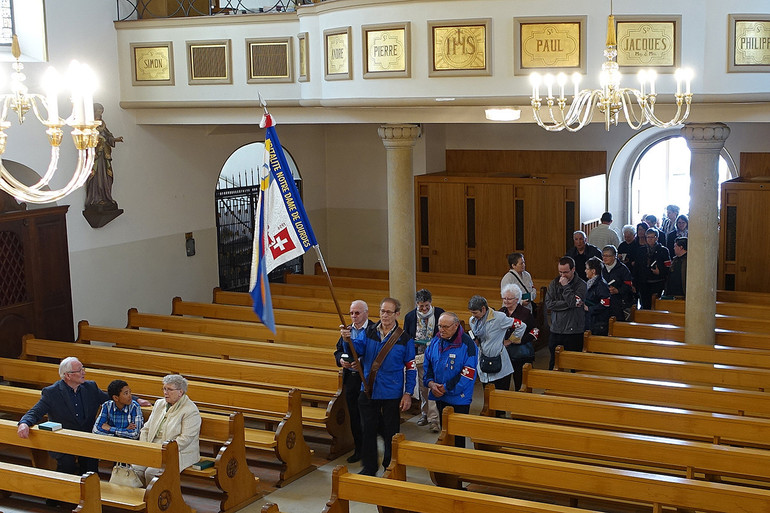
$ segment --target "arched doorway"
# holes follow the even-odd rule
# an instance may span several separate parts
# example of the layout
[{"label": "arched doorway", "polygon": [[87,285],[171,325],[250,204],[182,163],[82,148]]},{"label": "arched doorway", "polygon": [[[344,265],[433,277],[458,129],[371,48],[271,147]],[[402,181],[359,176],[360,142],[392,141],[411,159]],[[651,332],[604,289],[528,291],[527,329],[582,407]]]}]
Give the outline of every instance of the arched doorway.
[{"label": "arched doorway", "polygon": [[[236,149],[225,162],[220,173],[215,193],[216,205],[215,209],[218,247],[219,285],[222,290],[248,292],[252,259],[253,238],[255,228],[254,217],[257,206],[259,191],[258,169],[262,166],[264,157],[264,142],[253,142]],[[281,281],[285,272],[303,273],[303,258],[299,257],[271,271],[269,281]],[[282,148],[301,198],[302,194],[301,178],[296,163],[286,148]]]}]

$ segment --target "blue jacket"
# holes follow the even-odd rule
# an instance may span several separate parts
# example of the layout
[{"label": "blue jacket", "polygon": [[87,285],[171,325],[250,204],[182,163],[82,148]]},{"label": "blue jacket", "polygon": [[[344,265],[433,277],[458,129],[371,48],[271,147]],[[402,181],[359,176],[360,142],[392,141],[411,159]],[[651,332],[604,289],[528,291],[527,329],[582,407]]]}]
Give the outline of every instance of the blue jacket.
[{"label": "blue jacket", "polygon": [[[385,358],[375,377],[371,399],[399,399],[406,393],[411,393],[416,383],[415,347],[412,338],[404,331]],[[353,341],[357,353],[363,364],[364,377],[368,381],[370,371],[374,361],[387,340],[381,340],[379,329],[380,323],[369,323],[365,332],[360,333]]]},{"label": "blue jacket", "polygon": [[24,423],[31,427],[35,425],[47,414],[50,421],[60,422],[63,428],[80,431],[91,432],[96,417],[100,407],[106,401],[110,399],[107,393],[98,388],[94,381],[86,381],[79,387],[84,408],[85,418],[77,418],[75,409],[70,398],[69,386],[62,380],[42,389],[40,400],[22,417],[19,423]]},{"label": "blue jacket", "polygon": [[451,340],[442,339],[437,335],[432,339],[425,352],[423,385],[427,387],[429,382],[433,381],[444,386],[446,393],[441,397],[435,397],[431,391],[429,395],[429,400],[439,400],[454,405],[466,405],[471,403],[476,376],[477,356],[477,350],[475,344],[463,330],[462,326],[458,326],[457,332]]}]

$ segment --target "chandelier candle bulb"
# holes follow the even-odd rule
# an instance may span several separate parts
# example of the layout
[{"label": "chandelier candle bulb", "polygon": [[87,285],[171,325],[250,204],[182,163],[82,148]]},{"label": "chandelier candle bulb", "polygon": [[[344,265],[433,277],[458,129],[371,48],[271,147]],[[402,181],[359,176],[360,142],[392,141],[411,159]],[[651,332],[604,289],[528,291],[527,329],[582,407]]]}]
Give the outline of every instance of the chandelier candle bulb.
[{"label": "chandelier candle bulb", "polygon": [[532,73],[530,76],[530,82],[533,88],[533,92],[532,94],[533,100],[538,101],[540,100],[539,93],[539,87],[541,83],[541,77],[539,73]]},{"label": "chandelier candle bulb", "polygon": [[549,73],[544,76],[544,80],[547,90],[547,99],[552,99],[553,97],[552,91],[553,83],[553,75]]},{"label": "chandelier candle bulb", "polygon": [[572,82],[574,86],[574,96],[576,99],[579,95],[579,85],[581,80],[581,76],[578,72],[574,72],[572,75]]},{"label": "chandelier candle bulb", "polygon": [[562,72],[557,75],[557,82],[559,86],[560,90],[560,94],[559,98],[563,100],[565,97],[564,93],[565,85],[567,81],[567,77],[565,73]]},{"label": "chandelier candle bulb", "polygon": [[58,86],[59,76],[55,69],[56,68],[49,67],[44,75],[43,82],[43,87],[46,93],[46,105],[48,116],[48,123],[51,125],[59,125],[60,123],[58,112]]}]

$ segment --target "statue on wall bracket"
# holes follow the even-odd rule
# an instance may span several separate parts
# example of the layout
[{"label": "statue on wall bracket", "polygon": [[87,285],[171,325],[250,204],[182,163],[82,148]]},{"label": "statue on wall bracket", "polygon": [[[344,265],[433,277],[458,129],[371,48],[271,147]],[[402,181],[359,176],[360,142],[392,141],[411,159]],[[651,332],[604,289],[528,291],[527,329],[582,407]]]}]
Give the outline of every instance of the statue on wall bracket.
[{"label": "statue on wall bracket", "polygon": [[123,142],[123,136],[116,137],[111,133],[103,119],[104,106],[98,103],[94,103],[94,119],[100,121],[98,140],[93,168],[90,176],[87,180],[85,186],[86,194],[85,207],[83,211],[83,215],[92,228],[101,228],[116,218],[124,212],[112,197],[112,187],[114,178],[112,163],[112,150],[118,142]]}]

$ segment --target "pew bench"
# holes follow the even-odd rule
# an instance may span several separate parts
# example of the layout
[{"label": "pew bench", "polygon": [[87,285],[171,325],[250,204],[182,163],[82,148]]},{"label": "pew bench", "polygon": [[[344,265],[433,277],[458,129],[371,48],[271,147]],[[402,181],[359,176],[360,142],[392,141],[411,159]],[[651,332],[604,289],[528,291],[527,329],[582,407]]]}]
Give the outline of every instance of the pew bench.
[{"label": "pew bench", "polygon": [[736,291],[724,290],[716,290],[716,300],[724,302],[745,303],[766,305],[770,305],[770,293],[762,292]]},{"label": "pew bench", "polygon": [[[722,315],[728,316],[758,318],[763,319],[770,318],[770,305],[716,301],[716,313]],[[686,300],[669,300],[653,297],[652,302],[652,310],[659,311],[665,311],[684,314],[686,310]]]},{"label": "pew bench", "polygon": [[766,350],[723,346],[719,345],[715,346],[692,345],[668,340],[655,340],[639,338],[628,338],[592,335],[586,332],[583,348],[584,352],[677,360],[744,367],[751,367],[763,369],[770,369],[770,348]]},{"label": "pew bench", "polygon": [[511,452],[516,454],[552,459],[664,474],[674,474],[691,479],[698,477],[713,480],[715,476],[728,478],[749,479],[767,487],[770,479],[767,469],[770,462],[770,451],[763,449],[734,447],[670,437],[615,431],[610,428],[590,428],[556,424],[546,418],[541,421],[530,421],[458,414],[445,409],[439,443],[452,446],[456,436],[467,437],[475,443],[477,448]]},{"label": "pew bench", "polygon": [[[459,448],[442,444],[430,444],[405,440],[402,433],[393,437],[393,457],[386,476],[401,481],[406,480],[406,466],[422,468],[430,471],[437,485],[460,489],[462,481],[564,494],[574,497],[588,497],[634,504],[648,504],[657,512],[666,507],[716,512],[761,511],[770,499],[770,491],[720,483],[715,483],[685,478],[542,458]],[[496,433],[513,431],[519,427],[506,425],[506,419],[475,418],[485,421],[495,420],[481,438],[494,437]],[[573,437],[571,445],[578,445]]]},{"label": "pew bench", "polygon": [[0,490],[27,495],[57,500],[70,504],[76,504],[78,513],[102,513],[100,490],[100,481],[98,475],[90,472],[82,476],[71,475],[53,471],[8,463],[0,462]]},{"label": "pew bench", "polygon": [[78,322],[78,343],[104,342],[114,344],[119,347],[177,353],[267,363],[307,368],[334,370],[338,369],[328,349],[315,347],[256,341],[249,341],[238,339],[216,338],[200,335],[96,326],[92,326],[85,320]]},{"label": "pew bench", "polygon": [[[257,486],[258,478],[250,471],[246,460],[243,415],[239,413],[233,413],[228,416],[202,413],[200,439],[217,443],[221,447],[213,460],[214,466],[204,470],[198,471],[189,467],[181,472],[186,475],[213,480],[223,496],[220,501],[221,513],[236,511],[242,507],[258,499]],[[23,413],[33,406],[40,397],[39,391],[0,385],[0,411]],[[42,454],[33,452],[33,462],[39,467],[44,467],[48,459]],[[143,408],[144,416],[148,417],[152,408]]]},{"label": "pew bench", "polygon": [[[186,301],[177,296],[172,299],[172,310],[171,315],[188,316],[257,323],[261,323],[251,307]],[[340,321],[339,316],[333,313],[314,312],[289,309],[280,309],[274,306],[273,312],[275,321],[279,325],[326,329],[339,331]]]},{"label": "pew bench", "polygon": [[146,489],[117,485],[107,482],[100,482],[101,501],[103,505],[117,508],[150,513],[193,513],[192,509],[185,504],[181,490],[177,443],[169,440],[162,445],[97,435],[64,429],[54,432],[41,430],[36,427],[30,429],[29,439],[22,439],[17,436],[17,422],[0,419],[0,443],[37,450],[59,452],[112,461],[118,461],[150,467],[163,468],[163,472],[156,477],[148,484]]},{"label": "pew bench", "polygon": [[[770,332],[770,321],[766,318],[757,318],[728,316],[717,314],[715,320],[715,327],[719,329],[755,333],[766,333]],[[646,310],[632,310],[631,320],[638,323],[671,325],[685,327],[685,314],[660,311]]]},{"label": "pew bench", "polygon": [[215,319],[210,319],[141,313],[134,308],[128,310],[127,328],[138,329],[143,328],[182,333],[186,333],[247,340],[274,342],[296,345],[306,345],[325,348],[332,354],[339,338],[339,329],[335,330],[278,325],[275,334],[261,323]]},{"label": "pew bench", "polygon": [[770,428],[770,419],[713,413],[676,408],[658,407],[630,403],[524,393],[499,390],[488,387],[484,389],[485,397],[482,415],[494,416],[497,411],[509,412],[512,419],[539,421],[560,425],[636,433],[729,445],[770,449],[770,442],[766,434]]},{"label": "pew bench", "polygon": [[[245,447],[273,453],[280,462],[279,486],[292,481],[314,469],[311,463],[311,451],[305,441],[302,416],[306,415],[314,427],[324,421],[325,409],[302,406],[301,393],[295,389],[288,392],[282,392],[255,388],[208,383],[190,380],[188,384],[188,394],[202,411],[212,410],[220,413],[238,411],[249,417],[261,420],[269,424],[277,424],[277,430],[250,428],[245,429]],[[0,374],[5,380],[42,386],[55,381],[58,376],[58,365],[22,360],[0,358]],[[104,390],[113,379],[123,379],[127,381],[135,394],[156,400],[162,387],[162,377],[98,369],[88,369],[88,377]],[[338,430],[334,426],[331,430],[330,451],[347,450],[344,437],[336,437]],[[329,425],[333,426],[332,419],[328,419]]]},{"label": "pew bench", "polygon": [[[610,318],[609,336],[673,341],[678,342],[684,342],[685,336],[685,331],[684,327],[679,326],[625,322],[617,322]],[[723,346],[765,350],[770,350],[770,337],[764,333],[754,333],[717,329],[715,333],[715,344]]]},{"label": "pew bench", "polygon": [[473,512],[496,513],[587,513],[587,510],[472,492],[461,490],[455,490],[392,479],[386,479],[349,473],[345,466],[337,466],[332,473],[331,497],[322,511],[326,513],[349,513],[351,501],[377,505],[383,513],[395,513],[399,511],[411,511],[419,513]]},{"label": "pew bench", "polygon": [[533,388],[544,389],[546,394],[573,397],[578,397],[618,402],[626,402],[674,408],[683,408],[703,411],[770,418],[770,394],[763,392],[722,388],[671,382],[578,373],[568,373],[534,369],[526,363],[523,370],[523,390],[531,394]]},{"label": "pew bench", "polygon": [[679,360],[583,352],[567,351],[560,345],[555,350],[555,363],[554,370],[572,370],[607,376],[620,376],[714,386],[722,386],[731,388],[763,391],[770,390],[770,369],[712,364]]}]

